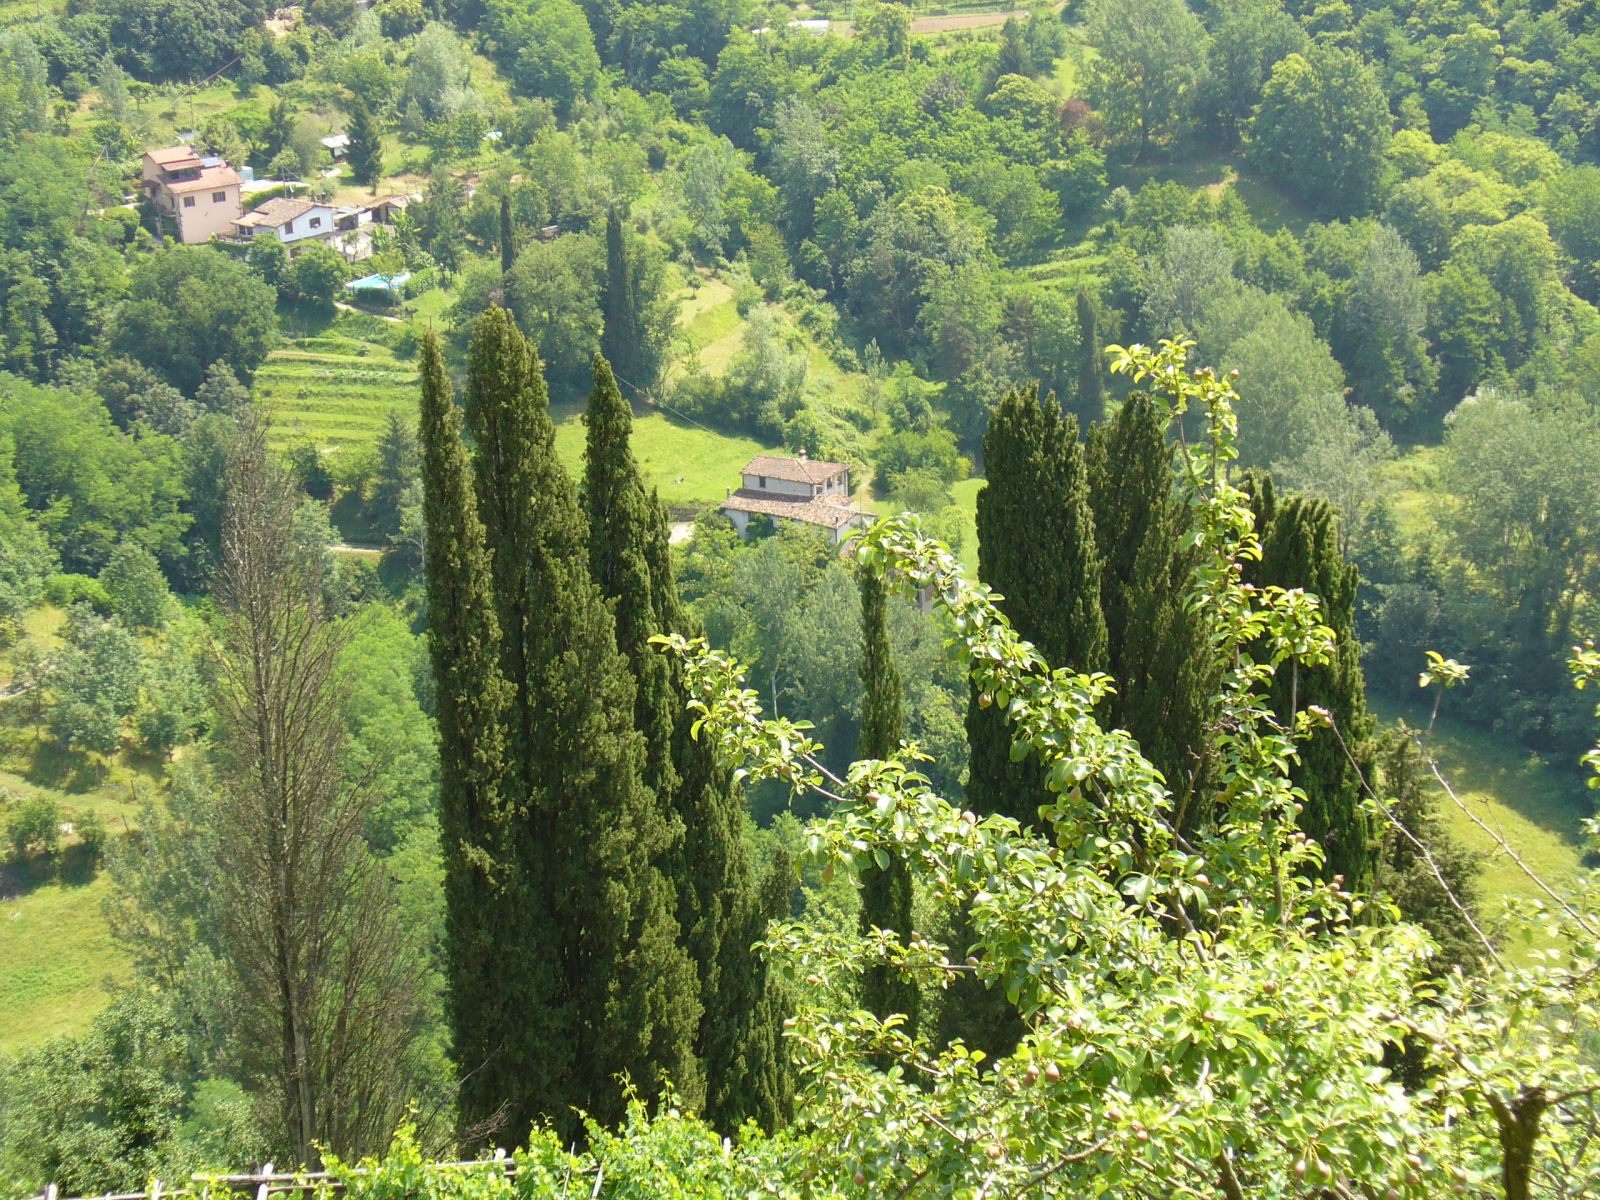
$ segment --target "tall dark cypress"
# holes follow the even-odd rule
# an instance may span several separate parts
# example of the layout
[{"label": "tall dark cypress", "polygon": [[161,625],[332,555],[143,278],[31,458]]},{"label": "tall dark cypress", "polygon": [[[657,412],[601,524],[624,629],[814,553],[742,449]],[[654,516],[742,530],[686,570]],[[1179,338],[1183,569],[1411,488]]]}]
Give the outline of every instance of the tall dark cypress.
[{"label": "tall dark cypress", "polygon": [[440,820],[446,891],[446,967],[454,1058],[463,1075],[459,1106],[465,1128],[481,1127],[522,1084],[505,1049],[522,1022],[510,998],[522,990],[519,977],[527,963],[502,959],[505,920],[518,900],[519,875],[507,857],[500,783],[504,767],[505,719],[512,693],[499,671],[498,634],[487,553],[452,391],[436,335],[429,331],[421,347],[420,443],[427,537],[425,563],[429,609],[429,647],[435,677],[441,762]]},{"label": "tall dark cypress", "polygon": [[361,185],[374,185],[382,174],[382,131],[375,116],[364,102],[358,101],[352,111],[348,132],[349,142],[347,156],[353,179]]},{"label": "tall dark cypress", "polygon": [[671,888],[655,864],[671,839],[671,827],[641,783],[644,741],[633,727],[635,688],[626,658],[617,651],[613,616],[589,573],[587,531],[572,485],[557,458],[538,358],[503,310],[492,309],[478,322],[470,350],[466,417],[476,448],[476,499],[483,518],[500,638],[500,670],[512,689],[501,796],[506,808],[506,852],[520,878],[519,911],[507,917],[515,926],[495,952],[497,967],[508,958],[537,960],[545,974],[503,1000],[522,1024],[508,1033],[501,1053],[519,1069],[519,1086],[506,1096],[507,1137],[519,1140],[536,1119],[549,1119],[564,1138],[581,1135],[575,1108],[611,1124],[624,1112],[618,1075],[626,1074],[645,1097],[654,1095],[665,1072],[692,1106],[700,1102],[704,1082],[691,1045],[700,1013],[692,964],[678,945]]},{"label": "tall dark cypress", "polygon": [[[1041,400],[1036,387],[1009,392],[994,410],[983,442],[987,482],[978,497],[979,575],[1001,598],[1000,605],[1019,634],[1033,643],[1050,667],[1089,672],[1107,667],[1107,635],[1099,600],[1101,571],[1088,495],[1087,474],[1076,418],[1064,414],[1052,395]],[[1011,761],[1012,733],[998,707],[973,690],[966,721],[970,752],[967,801],[978,813],[1000,813],[1030,824],[1049,797],[1037,760]],[[958,1037],[994,1056],[1010,1052],[1021,1033],[1020,1017],[1001,991],[964,977],[945,992],[939,1027],[941,1041]],[[961,912],[943,938],[959,955],[973,941],[967,913]]]},{"label": "tall dark cypress", "polygon": [[1086,289],[1080,288],[1077,294],[1076,303],[1080,337],[1080,357],[1077,394],[1075,409],[1083,423],[1103,421],[1105,414],[1105,404],[1103,351],[1099,340],[1097,307],[1093,298]]},{"label": "tall dark cypress", "polygon": [[[1088,493],[1087,474],[1076,418],[1063,413],[1053,397],[1040,398],[1036,387],[1009,392],[993,410],[983,444],[987,483],[978,496],[979,577],[1001,596],[1000,606],[1021,636],[1031,641],[1051,667],[1087,672],[1107,668],[1107,633],[1100,602],[1101,569]],[[975,811],[1002,813],[1030,823],[1048,797],[1037,762],[1011,762],[1012,734],[997,707],[984,705],[974,693],[966,716],[971,755],[967,798]]]},{"label": "tall dark cypress", "polygon": [[664,630],[657,615],[646,547],[656,512],[645,490],[630,448],[632,417],[630,405],[622,398],[609,365],[603,357],[594,359],[594,384],[585,413],[586,447],[583,497],[588,531],[588,551],[591,574],[603,594],[614,603],[618,649],[626,656],[637,685],[635,724],[645,738],[646,757],[645,784],[657,796],[670,802],[678,786],[672,759],[672,738],[679,698],[673,690],[669,659],[651,646],[648,638]]},{"label": "tall dark cypress", "polygon": [[515,264],[517,256],[516,232],[513,217],[511,198],[509,192],[502,195],[500,201],[500,248],[502,273],[509,273]]},{"label": "tall dark cypress", "polygon": [[608,213],[606,227],[606,274],[602,301],[604,322],[601,343],[601,354],[631,388],[643,386],[651,381],[642,378],[645,359],[644,332],[640,318],[638,290],[619,213],[613,209]]},{"label": "tall dark cypress", "polygon": [[618,643],[637,679],[636,724],[646,739],[646,779],[680,835],[661,860],[675,888],[680,935],[698,974],[702,1013],[695,1048],[706,1074],[706,1119],[728,1133],[750,1118],[769,1128],[788,1115],[790,1090],[779,1033],[782,1018],[775,985],[752,947],[763,935],[767,921],[787,908],[790,868],[781,863],[768,887],[757,889],[744,840],[744,805],[730,772],[716,761],[710,744],[691,737],[692,718],[675,661],[653,649],[647,639],[657,632],[697,633],[680,604],[671,565],[668,513],[658,497],[646,493],[629,445],[633,417],[605,360],[597,359],[588,410],[584,504],[588,520],[590,569],[603,594],[615,603]]},{"label": "tall dark cypress", "polygon": [[1329,729],[1318,729],[1299,746],[1300,760],[1291,771],[1291,780],[1305,791],[1306,801],[1299,825],[1324,848],[1327,875],[1342,874],[1350,890],[1367,890],[1373,881],[1380,850],[1379,831],[1361,806],[1361,779],[1373,779],[1376,756],[1372,718],[1367,710],[1354,615],[1359,572],[1340,554],[1336,513],[1325,501],[1278,492],[1270,475],[1254,472],[1245,479],[1263,552],[1260,562],[1246,565],[1247,582],[1307,590],[1321,598],[1321,620],[1335,632],[1336,646],[1332,663],[1316,668],[1283,666],[1274,678],[1271,697],[1278,719],[1288,722],[1294,713],[1316,704],[1331,713],[1344,743]]},{"label": "tall dark cypress", "polygon": [[534,765],[531,759],[533,706],[528,692],[531,676],[528,641],[534,611],[532,563],[536,544],[537,498],[556,485],[553,479],[540,477],[543,464],[537,453],[538,422],[548,403],[534,351],[518,333],[508,312],[495,306],[481,317],[471,338],[465,406],[466,425],[474,444],[477,506],[484,528],[500,634],[501,672],[515,692],[507,757],[511,802],[524,805],[535,789]]},{"label": "tall dark cypress", "polygon": [[[864,759],[887,759],[897,754],[903,735],[902,702],[903,682],[890,645],[887,621],[887,588],[883,576],[867,568],[859,571],[863,648],[860,672],[864,691],[857,757]],[[876,928],[895,933],[902,945],[909,941],[912,931],[913,888],[909,865],[902,859],[891,855],[881,867],[874,860],[861,870],[861,930],[865,934]],[[898,973],[878,964],[867,969],[862,988],[862,1005],[882,1018],[897,1012],[907,1018],[907,1032],[914,1033],[918,1023],[920,999],[917,987]]]},{"label": "tall dark cypress", "polygon": [[1097,543],[1102,552],[1101,603],[1108,634],[1108,669],[1118,685],[1110,707],[1110,723],[1133,734],[1146,757],[1162,772],[1175,799],[1175,816],[1182,829],[1191,830],[1207,819],[1204,744],[1211,699],[1220,690],[1220,666],[1209,642],[1205,613],[1187,605],[1197,551],[1183,544],[1189,521],[1188,508],[1174,491],[1173,448],[1166,436],[1168,413],[1145,394],[1135,393],[1111,420],[1090,428],[1086,456]]}]

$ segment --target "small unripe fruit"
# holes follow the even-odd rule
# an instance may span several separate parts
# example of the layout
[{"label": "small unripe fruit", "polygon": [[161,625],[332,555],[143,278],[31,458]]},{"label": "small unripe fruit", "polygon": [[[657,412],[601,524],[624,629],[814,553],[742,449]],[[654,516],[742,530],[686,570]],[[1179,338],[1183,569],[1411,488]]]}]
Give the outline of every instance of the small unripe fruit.
[{"label": "small unripe fruit", "polygon": [[806,983],[811,986],[819,986],[822,982],[822,978],[818,975],[813,973],[806,977]]},{"label": "small unripe fruit", "polygon": [[998,1160],[1004,1157],[1004,1147],[998,1142],[991,1142],[986,1149],[987,1156],[992,1160]]},{"label": "small unripe fruit", "polygon": [[1061,1072],[1059,1067],[1055,1062],[1051,1062],[1046,1065],[1044,1072],[1045,1077],[1051,1084],[1059,1081],[1061,1077]]},{"label": "small unripe fruit", "polygon": [[1121,1121],[1123,1116],[1122,1110],[1118,1107],[1113,1105],[1107,1108],[1105,1115],[1108,1120],[1115,1123]]},{"label": "small unripe fruit", "polygon": [[853,1182],[858,1186],[865,1186],[866,1178],[863,1172],[858,1169],[853,1176]]},{"label": "small unripe fruit", "polygon": [[978,703],[980,708],[987,708],[991,706],[993,702],[993,698],[991,693],[987,691],[979,692]]},{"label": "small unripe fruit", "polygon": [[1306,1178],[1308,1168],[1305,1159],[1299,1159],[1293,1165],[1293,1173],[1297,1181],[1302,1181]]},{"label": "small unripe fruit", "polygon": [[1036,1084],[1040,1074],[1038,1067],[1034,1065],[1030,1065],[1024,1073],[1023,1078],[1025,1085],[1031,1087]]}]

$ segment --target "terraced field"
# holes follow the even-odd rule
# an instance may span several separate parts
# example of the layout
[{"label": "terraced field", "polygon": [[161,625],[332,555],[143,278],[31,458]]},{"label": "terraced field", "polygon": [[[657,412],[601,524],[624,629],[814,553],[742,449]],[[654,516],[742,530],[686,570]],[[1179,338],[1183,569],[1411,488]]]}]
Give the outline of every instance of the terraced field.
[{"label": "terraced field", "polygon": [[382,432],[388,413],[396,408],[413,415],[417,401],[416,368],[379,344],[335,334],[297,339],[272,352],[255,377],[255,394],[273,419],[273,441],[279,445],[308,439],[322,448],[374,443]]}]

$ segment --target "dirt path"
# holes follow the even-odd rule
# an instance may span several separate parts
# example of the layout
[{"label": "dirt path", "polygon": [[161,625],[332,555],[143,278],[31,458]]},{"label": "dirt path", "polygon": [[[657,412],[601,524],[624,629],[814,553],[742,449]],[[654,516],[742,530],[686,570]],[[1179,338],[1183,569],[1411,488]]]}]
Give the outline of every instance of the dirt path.
[{"label": "dirt path", "polygon": [[[1022,9],[996,12],[977,12],[916,17],[911,22],[909,31],[913,34],[928,34],[978,29],[1002,25],[1010,18],[1027,19],[1031,10]],[[854,36],[853,22],[847,19],[832,21],[828,31],[847,37]]]},{"label": "dirt path", "polygon": [[969,13],[913,18],[910,28],[913,34],[938,33],[1002,25],[1009,19],[1027,20],[1031,10],[1012,10],[1003,12],[983,13]]}]

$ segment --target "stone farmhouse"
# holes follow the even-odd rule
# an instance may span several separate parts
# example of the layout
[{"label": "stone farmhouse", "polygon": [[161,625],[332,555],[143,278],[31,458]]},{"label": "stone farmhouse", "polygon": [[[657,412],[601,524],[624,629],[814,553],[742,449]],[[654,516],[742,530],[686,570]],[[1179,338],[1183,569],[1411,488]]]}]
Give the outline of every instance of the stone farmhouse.
[{"label": "stone farmhouse", "polygon": [[730,492],[720,508],[733,522],[741,537],[746,537],[752,518],[760,516],[776,521],[791,521],[826,529],[837,546],[854,530],[864,528],[873,520],[872,514],[854,508],[850,500],[849,469],[846,464],[812,460],[803,455],[793,458],[758,455],[743,468],[741,488]]}]

